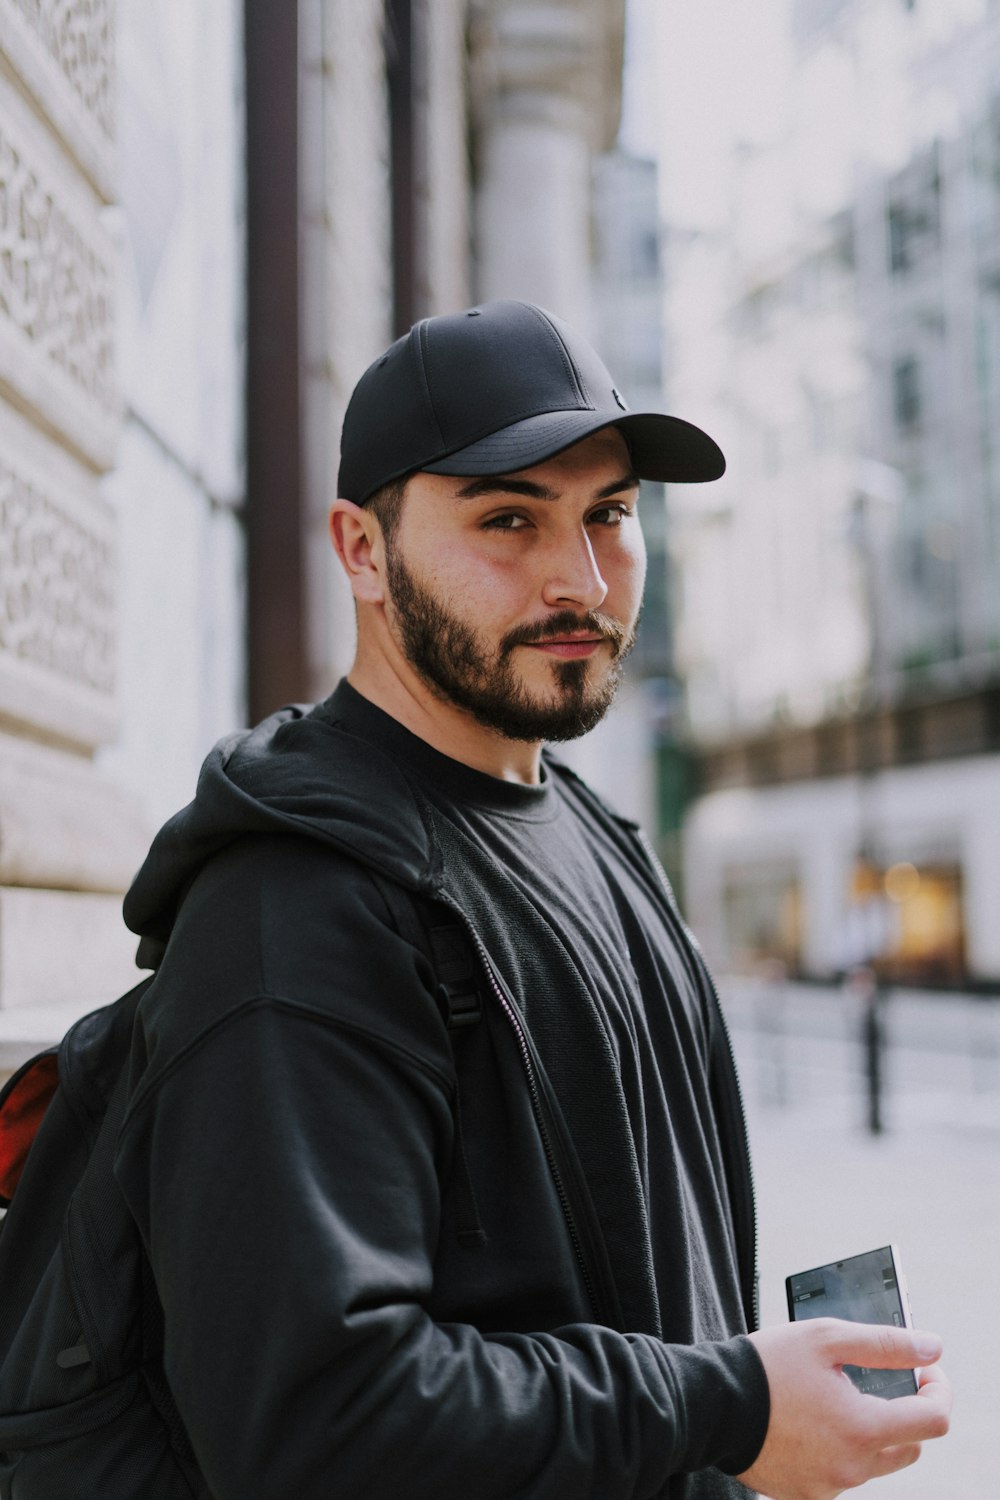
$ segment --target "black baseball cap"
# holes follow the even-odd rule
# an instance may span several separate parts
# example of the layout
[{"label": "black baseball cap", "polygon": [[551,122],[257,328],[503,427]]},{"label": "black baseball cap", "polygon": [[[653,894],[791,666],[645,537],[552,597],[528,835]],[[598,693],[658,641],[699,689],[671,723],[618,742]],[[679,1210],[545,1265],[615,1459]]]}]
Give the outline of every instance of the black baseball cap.
[{"label": "black baseball cap", "polygon": [[565,322],[531,303],[497,299],[459,313],[422,319],[364,372],[350,399],[343,424],[338,494],[361,505],[384,484],[416,470],[471,477],[510,473],[537,464],[603,427],[615,425],[625,438],[639,478],[684,483],[714,480],[725,471],[725,459],[715,441],[693,424],[660,412],[632,413],[595,350]]}]

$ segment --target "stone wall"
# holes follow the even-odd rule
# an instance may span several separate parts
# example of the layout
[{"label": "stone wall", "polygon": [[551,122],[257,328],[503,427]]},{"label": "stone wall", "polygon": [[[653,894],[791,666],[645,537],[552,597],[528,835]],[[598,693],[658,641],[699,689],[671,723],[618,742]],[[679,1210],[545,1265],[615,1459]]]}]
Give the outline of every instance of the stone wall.
[{"label": "stone wall", "polygon": [[[324,697],[352,660],[354,636],[353,606],[327,535],[327,510],[336,493],[339,434],[350,391],[365,368],[392,338],[392,255],[390,205],[390,145],[384,45],[384,0],[305,0],[301,8],[303,75],[304,332],[306,372],[306,465],[309,520],[305,538],[311,617],[311,696]],[[466,0],[416,0],[414,7],[414,230],[418,312],[421,316],[461,308],[470,298],[470,194],[466,107]]]},{"label": "stone wall", "polygon": [[[7,1010],[61,997],[62,983],[50,956],[67,948],[71,930],[79,957],[104,961],[113,919],[105,892],[120,884],[127,868],[131,811],[92,774],[92,754],[115,733],[117,652],[115,599],[118,564],[113,514],[102,493],[101,478],[113,465],[121,414],[114,359],[116,254],[104,213],[115,194],[114,13],[111,3],[50,4],[5,0],[0,5],[0,588],[0,1004]],[[88,920],[75,922],[84,900]]]},{"label": "stone wall", "polygon": [[114,0],[0,0],[0,1068],[59,1033],[73,1015],[104,1001],[134,981],[133,940],[121,924],[120,900],[158,819],[190,795],[198,759],[212,730],[230,726],[240,709],[238,535],[239,472],[238,5],[214,4],[208,21],[192,1],[116,5]]},{"label": "stone wall", "polygon": [[199,764],[212,742],[244,721],[243,532],[244,155],[241,0],[122,0],[119,26],[120,206],[116,211],[116,236],[120,247],[118,340],[123,419],[116,469],[104,488],[116,511],[122,566],[118,592],[120,729],[101,757],[102,769],[135,797],[150,831],[192,796]]}]

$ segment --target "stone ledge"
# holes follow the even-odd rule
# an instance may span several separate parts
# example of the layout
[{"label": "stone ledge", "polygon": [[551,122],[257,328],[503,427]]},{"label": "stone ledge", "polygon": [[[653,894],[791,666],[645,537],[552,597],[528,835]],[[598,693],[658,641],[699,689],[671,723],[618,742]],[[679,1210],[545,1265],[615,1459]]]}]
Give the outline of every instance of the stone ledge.
[{"label": "stone ledge", "polygon": [[142,977],[133,960],[136,939],[122,924],[119,896],[0,887],[0,1084],[34,1054],[58,1043],[71,1025],[81,1017],[110,1002],[139,982]]},{"label": "stone ledge", "polygon": [[35,1054],[57,1043],[76,1020],[97,1008],[93,1003],[78,1004],[67,1002],[60,1005],[18,1007],[11,1011],[0,1010],[0,1080],[13,1072]]},{"label": "stone ledge", "polygon": [[0,885],[72,891],[124,892],[145,855],[150,839],[137,805],[106,780],[87,759],[0,732]]},{"label": "stone ledge", "polygon": [[112,1000],[133,986],[141,976],[134,963],[136,939],[122,924],[120,896],[11,887],[0,887],[0,1039],[7,1036],[27,1046],[28,1041],[53,1042],[65,1027],[54,1031],[67,1013],[71,1019]]},{"label": "stone ledge", "polygon": [[14,726],[23,726],[29,733],[33,730],[88,751],[112,741],[118,730],[116,704],[114,699],[38,665],[0,652],[0,714]]}]

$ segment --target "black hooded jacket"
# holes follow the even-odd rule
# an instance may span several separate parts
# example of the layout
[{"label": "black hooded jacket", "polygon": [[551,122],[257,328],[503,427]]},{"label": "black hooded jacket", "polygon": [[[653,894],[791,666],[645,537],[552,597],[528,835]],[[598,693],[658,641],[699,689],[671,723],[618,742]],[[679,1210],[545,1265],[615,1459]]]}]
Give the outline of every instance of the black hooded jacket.
[{"label": "black hooded jacket", "polygon": [[[754,1230],[745,1134],[728,1044],[719,1018],[710,1079],[732,1226],[707,1252],[741,1290],[744,1312],[725,1338],[689,1345],[662,1341],[656,1287],[648,1269],[629,1280],[608,1254],[608,1205],[596,1200],[518,996],[512,993],[466,904],[466,871],[442,846],[427,799],[400,757],[370,734],[356,694],[345,686],[316,710],[290,709],[220,743],[204,764],[195,800],[162,829],[126,900],[126,922],[141,935],[139,964],[158,970],[140,1006],[128,1104],[114,1171],[147,1247],[165,1315],[165,1373],[212,1497],[229,1500],[643,1500],[746,1494],[732,1478],[756,1458],[769,1420],[766,1378],[754,1347],[739,1331],[754,1322]],[[612,817],[569,771],[547,756],[546,771],[584,818],[599,819],[647,876],[653,866],[632,825]],[[449,1029],[440,936],[475,971],[473,1024]],[[662,884],[662,921],[704,981],[706,1004],[718,1008],[708,978]],[[649,1227],[615,1204],[617,1242],[641,1244]]]}]

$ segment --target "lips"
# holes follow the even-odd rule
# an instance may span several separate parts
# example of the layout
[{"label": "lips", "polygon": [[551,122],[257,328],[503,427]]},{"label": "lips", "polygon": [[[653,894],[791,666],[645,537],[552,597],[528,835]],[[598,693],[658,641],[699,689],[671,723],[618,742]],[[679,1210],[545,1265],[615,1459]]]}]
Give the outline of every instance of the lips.
[{"label": "lips", "polygon": [[530,643],[532,648],[565,659],[575,659],[590,656],[604,641],[604,637],[584,636],[552,638]]},{"label": "lips", "polygon": [[568,610],[559,613],[542,622],[510,632],[501,643],[501,655],[506,657],[518,647],[527,647],[545,652],[551,658],[567,660],[588,658],[602,645],[607,645],[613,658],[617,658],[629,644],[625,630],[613,618],[595,611],[582,615]]}]

